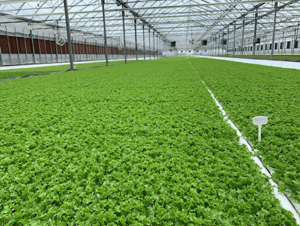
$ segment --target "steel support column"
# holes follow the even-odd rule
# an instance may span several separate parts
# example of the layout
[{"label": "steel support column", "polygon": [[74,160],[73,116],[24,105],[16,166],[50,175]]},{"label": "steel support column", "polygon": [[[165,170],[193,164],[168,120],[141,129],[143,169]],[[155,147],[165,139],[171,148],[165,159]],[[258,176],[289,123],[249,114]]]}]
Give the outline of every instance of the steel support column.
[{"label": "steel support column", "polygon": [[[258,13],[256,12],[255,15],[255,22],[254,31],[253,46],[253,59],[255,59],[255,52],[256,42],[256,38],[257,24]],[[259,9],[257,7],[256,11]]]},{"label": "steel support column", "polygon": [[65,16],[67,32],[68,45],[69,51],[70,66],[70,70],[74,70],[74,64],[72,54],[72,43],[71,38],[70,25],[68,9],[68,5],[67,0],[64,0],[64,4]]},{"label": "steel support column", "polygon": [[[283,29],[283,53],[285,53],[286,47],[286,39],[284,35],[284,34],[285,33]],[[282,56],[282,53],[281,54]]]},{"label": "steel support column", "polygon": [[[125,13],[126,12],[122,11],[122,15],[123,25],[123,32],[124,46],[124,50],[125,64],[127,63],[126,48],[126,40],[125,33],[126,35],[125,28],[125,17],[124,19],[125,15]],[[124,9],[124,6],[123,7]]]},{"label": "steel support column", "polygon": [[20,53],[19,51],[19,47],[17,35],[16,26],[15,28],[15,35],[17,47],[17,52],[18,56],[19,64],[21,64]]},{"label": "steel support column", "polygon": [[81,61],[79,59],[78,53],[79,55],[78,46],[78,40],[77,42],[75,37],[74,50],[74,54],[77,54],[76,59],[77,61]]},{"label": "steel support column", "polygon": [[106,67],[107,65],[108,67],[108,59],[107,44],[107,40],[106,31],[105,16],[104,4],[104,0],[101,0],[102,5],[102,9],[103,23],[104,33],[105,49]]},{"label": "steel support column", "polygon": [[[63,45],[65,47],[65,54],[64,55],[65,55],[65,60],[67,62],[69,60],[67,59],[68,57],[67,57],[68,51],[67,51],[67,45]],[[62,49],[63,49],[61,45],[60,48],[61,49],[61,57],[63,57],[63,53],[62,53],[63,52]],[[62,59],[62,58],[61,58]]]},{"label": "steel support column", "polygon": [[220,35],[219,33],[218,46],[218,56],[220,56],[219,52],[220,42]]},{"label": "steel support column", "polygon": [[144,58],[144,62],[145,60],[145,35],[144,24],[143,27],[143,48]]},{"label": "steel support column", "polygon": [[40,46],[40,41],[38,33],[37,34],[37,38],[39,50],[39,55],[41,63],[42,63],[41,49]]},{"label": "steel support column", "polygon": [[138,53],[137,38],[137,30],[136,26],[137,22],[135,18],[134,20],[134,24],[135,36],[135,45],[136,59],[137,63],[138,61]]},{"label": "steel support column", "polygon": [[217,35],[215,35],[215,41],[214,39],[215,43],[214,41],[215,51],[215,56],[217,56],[218,43],[217,40]]},{"label": "steel support column", "polygon": [[72,49],[73,57],[74,63],[76,61],[75,54],[75,46],[74,39],[73,35],[71,35]]},{"label": "steel support column", "polygon": [[11,52],[9,39],[7,25],[6,27],[6,34],[8,42],[8,43],[9,57],[11,65],[12,65],[12,61]]},{"label": "steel support column", "polygon": [[[57,51],[59,47],[60,51],[61,60],[63,60],[62,51],[62,46],[60,46],[58,47],[56,42],[55,41]],[[57,60],[59,60],[59,56],[57,56]],[[58,51],[57,53],[59,54]]]},{"label": "steel support column", "polygon": [[[161,37],[159,36],[158,40],[159,38],[159,58],[161,58]],[[178,56],[178,53],[177,54]]]},{"label": "steel support column", "polygon": [[264,55],[265,55],[267,48],[266,50],[266,45],[268,48],[268,39],[267,34],[266,32],[265,40],[265,44],[263,46],[264,51]]},{"label": "steel support column", "polygon": [[229,39],[229,27],[228,25],[228,29],[227,40],[226,44],[227,54],[227,58],[229,55],[228,49]]},{"label": "steel support column", "polygon": [[293,36],[292,49],[292,55],[294,55],[295,47],[295,38],[297,33],[296,32],[296,28],[295,31],[295,36]]},{"label": "steel support column", "polygon": [[283,35],[282,38],[283,36],[282,41],[282,46],[280,51],[281,53],[280,54],[282,55],[284,47],[284,29],[283,31]]},{"label": "steel support column", "polygon": [[3,57],[1,47],[0,48],[0,65],[3,66],[4,65],[3,62]]},{"label": "steel support column", "polygon": [[85,41],[86,53],[86,60],[88,60],[88,52],[87,43],[87,39],[85,37]]},{"label": "steel support column", "polygon": [[274,17],[273,30],[272,43],[271,56],[271,60],[273,60],[273,56],[275,47],[275,36],[276,20],[277,12],[278,2],[275,2],[275,8]]},{"label": "steel support column", "polygon": [[95,39],[96,45],[96,59],[99,60],[98,47],[98,45],[97,38]]},{"label": "steel support column", "polygon": [[[160,56],[160,50],[161,46],[160,48],[161,43],[160,45],[161,39],[160,41],[160,37],[157,33],[157,50],[158,54],[157,55],[159,60]],[[177,57],[178,55],[178,50],[177,52]]]},{"label": "steel support column", "polygon": [[233,48],[233,58],[235,55],[235,44],[236,40],[235,39],[236,25],[234,25],[234,35]]},{"label": "steel support column", "polygon": [[[84,48],[84,44],[81,44],[79,47],[80,51],[80,60],[83,61],[85,60],[83,60],[84,58],[83,54],[84,50],[83,52]],[[81,42],[83,43],[83,41]]]},{"label": "steel support column", "polygon": [[150,28],[149,30],[149,57],[151,61],[151,39]]},{"label": "steel support column", "polygon": [[45,51],[45,55],[46,63],[48,63],[47,55],[47,51],[45,37],[45,33],[43,33],[44,41]]},{"label": "steel support column", "polygon": [[33,58],[33,63],[37,64],[35,63],[37,63],[36,60],[35,51],[33,37],[32,30],[30,30],[30,37],[31,43],[31,47]]},{"label": "steel support column", "polygon": [[224,36],[224,30],[223,28],[222,37],[222,46],[221,44],[222,52],[222,58],[223,56],[223,51],[224,47],[223,49],[224,44],[223,46]]},{"label": "steel support column", "polygon": [[78,53],[80,57],[80,61],[82,61],[81,47],[80,40],[79,40],[77,49],[78,51]]},{"label": "steel support column", "polygon": [[67,50],[66,45],[63,46],[65,46],[64,50],[65,48],[65,55],[64,53],[65,57],[66,62],[67,61],[66,57],[67,59]]},{"label": "steel support column", "polygon": [[242,47],[241,54],[241,58],[243,58],[244,46],[244,34],[245,20],[243,20],[242,33]]},{"label": "steel support column", "polygon": [[93,40],[93,50],[94,54],[92,55],[95,57],[93,57],[95,61],[97,57],[96,54],[96,48],[95,44],[96,46],[96,42],[97,41]]},{"label": "steel support column", "polygon": [[158,40],[159,39],[157,34],[156,39],[157,37],[157,59],[159,58],[159,54],[158,56],[159,51]]},{"label": "steel support column", "polygon": [[153,34],[153,59],[155,59],[155,42],[154,31]]},{"label": "steel support column", "polygon": [[23,34],[25,49],[26,57],[26,61],[28,64],[28,54],[26,40],[25,35],[25,31],[23,28]]},{"label": "steel support column", "polygon": [[56,34],[54,34],[54,36],[55,42],[54,40],[55,45],[56,57],[56,61],[58,64],[59,60],[58,55],[58,50],[56,40]]},{"label": "steel support column", "polygon": [[54,61],[53,60],[52,47],[51,35],[49,32],[49,37],[50,41],[49,39],[50,44],[50,48],[51,56],[52,64]]},{"label": "steel support column", "polygon": [[111,59],[115,58],[114,57],[114,55],[112,54],[114,54],[112,42],[112,39],[110,39],[110,51],[112,56]]},{"label": "steel support column", "polygon": [[216,55],[216,37],[214,35],[213,40],[213,45],[214,51],[214,55]]}]

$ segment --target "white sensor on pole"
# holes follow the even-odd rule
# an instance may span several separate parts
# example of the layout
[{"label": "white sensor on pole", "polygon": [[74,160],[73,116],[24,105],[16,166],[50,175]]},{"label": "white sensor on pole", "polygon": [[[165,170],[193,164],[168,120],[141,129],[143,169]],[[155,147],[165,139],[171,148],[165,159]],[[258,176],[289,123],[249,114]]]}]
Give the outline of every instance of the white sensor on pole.
[{"label": "white sensor on pole", "polygon": [[267,124],[268,120],[268,117],[264,116],[258,116],[253,118],[253,123],[254,125],[258,125],[258,140],[261,141],[261,128],[263,124]]}]

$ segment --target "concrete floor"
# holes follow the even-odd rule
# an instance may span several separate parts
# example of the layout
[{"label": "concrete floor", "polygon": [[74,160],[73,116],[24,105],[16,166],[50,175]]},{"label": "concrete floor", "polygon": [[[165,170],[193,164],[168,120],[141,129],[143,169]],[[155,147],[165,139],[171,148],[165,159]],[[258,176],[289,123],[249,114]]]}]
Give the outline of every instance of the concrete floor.
[{"label": "concrete floor", "polygon": [[[2,70],[17,69],[32,68],[41,67],[54,66],[65,65],[69,65],[69,63],[67,62],[63,63],[59,63],[45,64],[40,64],[24,65],[8,66],[0,67],[0,71]],[[94,63],[97,62],[105,62],[105,60],[99,60],[97,61],[90,61],[74,62],[75,65],[78,64]],[[109,62],[116,61],[121,61],[125,59],[123,58],[119,59],[109,60]],[[127,60],[135,60],[136,58],[134,57],[132,58],[127,58]],[[142,61],[145,59],[142,57],[137,58],[141,61]],[[150,58],[146,57],[146,61],[147,60]],[[151,59],[153,60],[153,56]]]},{"label": "concrete floor", "polygon": [[285,68],[296,69],[300,70],[300,62],[290,62],[286,61],[268,60],[254,59],[236,58],[219,57],[201,56],[196,56],[194,57],[199,57],[215,59],[231,61],[240,62],[242,63],[255,64],[269,66]]}]

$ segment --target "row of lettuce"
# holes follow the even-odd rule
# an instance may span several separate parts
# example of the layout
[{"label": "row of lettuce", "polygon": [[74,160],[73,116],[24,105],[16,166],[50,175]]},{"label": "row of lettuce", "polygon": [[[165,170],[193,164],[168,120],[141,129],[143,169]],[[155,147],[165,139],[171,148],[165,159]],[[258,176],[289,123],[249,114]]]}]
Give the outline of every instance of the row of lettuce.
[{"label": "row of lettuce", "polygon": [[[257,154],[263,161],[265,165],[272,168],[275,172],[272,177],[279,185],[280,190],[290,194],[293,200],[300,202],[300,133],[300,75],[299,70],[264,66],[209,59],[190,59],[191,64],[203,75],[204,80],[220,102],[230,117],[247,138],[253,143],[254,149],[258,150]],[[269,122],[263,126],[262,133],[262,141],[258,143],[257,132],[257,126],[252,125],[252,118],[259,115],[268,116]]]},{"label": "row of lettuce", "polygon": [[238,144],[238,138],[233,129],[223,120],[218,108],[201,82],[201,76],[197,75],[186,59],[173,58],[135,64],[78,71],[4,82],[0,83],[1,106],[0,149],[0,225],[43,225],[47,223],[53,225],[95,225],[281,225],[297,225],[292,214],[281,207],[279,202],[274,196],[267,177],[261,174],[259,167],[252,161],[250,152]]}]

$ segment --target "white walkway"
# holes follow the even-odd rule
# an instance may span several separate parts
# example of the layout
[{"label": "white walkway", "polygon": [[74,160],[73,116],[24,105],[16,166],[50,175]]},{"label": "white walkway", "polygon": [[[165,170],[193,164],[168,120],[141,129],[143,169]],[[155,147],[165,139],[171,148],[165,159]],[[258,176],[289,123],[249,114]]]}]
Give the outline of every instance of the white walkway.
[{"label": "white walkway", "polygon": [[[0,67],[0,71],[3,70],[15,69],[30,68],[43,67],[52,66],[67,65],[71,64],[68,62],[63,62],[65,63],[60,63],[42,64],[38,64],[24,65],[8,66]],[[105,60],[99,60],[97,61],[90,61],[74,62],[74,65],[79,64],[84,64],[100,62],[105,62]],[[123,58],[119,59],[109,60],[109,62],[116,61],[121,61],[125,59]],[[138,57],[139,61],[143,61],[145,59],[142,57]],[[127,58],[127,60],[134,60],[137,58],[133,57],[135,58]],[[146,57],[146,61],[147,60],[150,58]],[[153,60],[153,57],[150,59]]]},{"label": "white walkway", "polygon": [[293,62],[283,61],[269,60],[251,59],[241,58],[219,57],[201,56],[194,56],[197,57],[210,58],[215,59],[231,61],[240,62],[242,63],[255,64],[269,66],[285,68],[296,69],[300,70],[300,62]]}]

